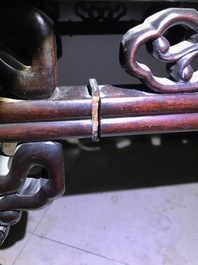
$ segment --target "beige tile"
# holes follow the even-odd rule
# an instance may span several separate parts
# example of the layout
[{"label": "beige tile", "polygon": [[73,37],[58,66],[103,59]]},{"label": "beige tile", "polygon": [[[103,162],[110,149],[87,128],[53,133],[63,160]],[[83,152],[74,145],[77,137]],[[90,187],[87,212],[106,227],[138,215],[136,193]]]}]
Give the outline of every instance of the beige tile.
[{"label": "beige tile", "polygon": [[36,230],[35,233],[41,236],[54,240],[110,258],[129,264],[144,265],[168,264],[181,265],[196,265],[198,258],[198,224],[197,220],[198,216],[198,184],[190,184],[174,186],[135,190],[109,192],[105,193],[84,195],[71,196],[65,197],[57,201],[52,205]]},{"label": "beige tile", "polygon": [[49,207],[46,207],[42,209],[33,211],[29,211],[28,214],[26,229],[27,232],[32,233],[35,229],[39,223],[42,219],[45,214],[49,208],[51,206],[47,206]]},{"label": "beige tile", "polygon": [[46,212],[48,208],[36,211],[24,212],[20,221],[15,225],[11,227],[8,237],[4,243],[0,248],[0,264],[7,265],[11,265],[17,257],[18,256],[20,252],[26,244],[32,233],[43,217]]},{"label": "beige tile", "polygon": [[17,241],[11,245],[5,242],[5,243],[0,249],[0,264],[5,265],[12,265],[15,260],[28,241],[31,235],[30,233],[26,233],[24,237],[21,240]]},{"label": "beige tile", "polygon": [[56,242],[50,241],[40,237],[36,236],[32,236],[30,240],[14,264],[15,265],[27,264],[30,265],[60,265],[119,265],[121,264],[114,261],[106,259],[106,258],[95,255],[79,250],[72,248]]}]

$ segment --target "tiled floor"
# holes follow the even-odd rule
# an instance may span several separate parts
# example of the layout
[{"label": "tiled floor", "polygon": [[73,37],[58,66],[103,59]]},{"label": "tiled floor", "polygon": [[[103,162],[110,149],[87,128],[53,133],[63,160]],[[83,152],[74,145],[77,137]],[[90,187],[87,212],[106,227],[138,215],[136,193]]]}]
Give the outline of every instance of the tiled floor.
[{"label": "tiled floor", "polygon": [[157,146],[152,145],[149,137],[124,138],[103,140],[99,145],[93,147],[84,142],[87,146],[81,148],[71,145],[65,147],[65,162],[67,190],[66,195],[47,208],[39,211],[24,213],[22,219],[17,225],[13,226],[7,240],[0,250],[0,265],[45,265],[122,265],[197,265],[198,257],[198,183],[196,183],[198,172],[196,135],[165,136],[160,146],[158,141],[153,141]]}]

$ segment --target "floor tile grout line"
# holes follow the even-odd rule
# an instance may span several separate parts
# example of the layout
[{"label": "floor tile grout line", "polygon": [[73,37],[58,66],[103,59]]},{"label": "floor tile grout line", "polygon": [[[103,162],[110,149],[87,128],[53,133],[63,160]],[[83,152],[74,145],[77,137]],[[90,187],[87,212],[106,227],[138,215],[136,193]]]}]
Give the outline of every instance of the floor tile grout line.
[{"label": "floor tile grout line", "polygon": [[[49,210],[51,205],[49,205],[42,217],[37,224],[32,233],[30,233],[30,235],[27,241],[20,251],[19,252],[12,264],[13,265],[14,265],[24,249],[26,247],[33,235],[38,237],[40,236],[35,233],[37,232],[35,232],[38,227]],[[69,175],[68,178],[70,177],[74,170],[77,164],[80,160],[84,154],[84,152],[82,152],[80,156],[77,160],[75,164],[70,171],[68,175]],[[45,240],[51,240],[49,239],[45,238],[47,239]],[[61,242],[56,242],[59,243]]]},{"label": "floor tile grout line", "polygon": [[35,232],[37,228],[41,222],[48,211],[50,207],[50,205],[47,209],[46,207],[46,210],[42,217],[37,224],[34,230],[32,230],[34,231],[30,233],[30,237],[28,239],[26,243],[23,247],[19,252],[17,256],[12,264],[13,265],[15,264],[18,258],[21,254],[22,252],[29,242],[33,235],[36,235]]},{"label": "floor tile grout line", "polygon": [[33,234],[35,235],[35,232],[38,227],[42,221],[49,210],[51,206],[52,205],[48,205],[48,207],[46,207],[46,211],[45,212],[37,224],[32,233]]},{"label": "floor tile grout line", "polygon": [[33,233],[30,233],[30,235],[28,239],[27,240],[27,241],[19,252],[12,264],[13,265],[14,265],[21,254],[25,247],[26,247],[30,240],[33,235]]},{"label": "floor tile grout line", "polygon": [[97,256],[101,258],[107,259],[107,260],[119,263],[124,265],[128,265],[130,264],[120,261],[118,261],[114,259],[108,257],[95,253],[88,250],[73,246],[74,245],[70,245],[56,240],[43,236],[38,235],[34,233],[32,233],[32,235],[37,237],[40,238],[56,243],[60,244],[67,247],[73,248],[73,249],[88,253],[89,254]]}]

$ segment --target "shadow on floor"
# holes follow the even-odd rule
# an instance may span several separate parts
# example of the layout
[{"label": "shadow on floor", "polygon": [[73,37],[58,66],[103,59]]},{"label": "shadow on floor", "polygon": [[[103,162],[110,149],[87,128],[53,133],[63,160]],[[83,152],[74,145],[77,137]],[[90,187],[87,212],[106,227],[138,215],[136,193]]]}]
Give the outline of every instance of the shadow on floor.
[{"label": "shadow on floor", "polygon": [[21,240],[25,237],[27,222],[28,218],[28,214],[27,212],[23,212],[22,216],[19,222],[15,225],[11,226],[10,231],[7,238],[6,239],[2,246],[0,246],[0,250],[6,249],[9,248],[15,244],[17,244],[17,242]]},{"label": "shadow on floor", "polygon": [[[161,186],[197,182],[198,178],[198,170],[197,133],[189,133],[185,134],[174,134],[161,136],[161,145],[155,146],[152,145],[150,136],[139,136],[131,137],[109,138],[103,139],[98,143],[94,144],[87,140],[80,141],[81,146],[67,143],[64,144],[65,156],[66,196],[79,194],[119,190]],[[5,242],[0,248],[0,250],[8,248],[16,243],[23,238],[26,232],[26,227],[28,215],[25,211],[20,221],[16,225],[12,226],[9,235]]]},{"label": "shadow on floor", "polygon": [[[157,146],[151,145],[151,136],[140,136],[103,139],[98,144],[92,144],[89,139],[80,142],[85,146],[93,150],[88,151],[81,150],[70,160],[68,151],[65,155],[66,185],[66,195],[87,193],[108,191],[149,187],[197,182],[198,178],[198,170],[197,133],[187,133],[185,134],[173,134],[161,136],[161,145]],[[125,147],[117,148],[122,140],[126,142],[127,139],[131,144]],[[65,149],[74,148],[79,148],[70,146]]]}]

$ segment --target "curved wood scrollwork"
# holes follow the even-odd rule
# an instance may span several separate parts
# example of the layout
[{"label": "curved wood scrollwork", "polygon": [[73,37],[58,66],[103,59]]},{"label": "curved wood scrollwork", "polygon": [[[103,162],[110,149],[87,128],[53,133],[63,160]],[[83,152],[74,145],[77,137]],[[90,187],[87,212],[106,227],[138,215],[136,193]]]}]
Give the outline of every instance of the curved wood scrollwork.
[{"label": "curved wood scrollwork", "polygon": [[[170,8],[159,12],[151,16],[144,21],[144,23],[129,30],[124,36],[121,43],[121,49],[120,58],[121,64],[126,72],[137,77],[153,90],[159,92],[166,93],[189,92],[193,92],[198,91],[198,71],[194,71],[191,65],[192,61],[197,57],[198,53],[198,12],[194,9],[174,8]],[[151,43],[152,50],[151,55],[156,59],[166,64],[166,66],[168,77],[157,77],[152,73],[151,69],[144,64],[137,62],[136,57],[138,49],[144,44],[148,45],[148,43]],[[165,33],[171,28],[178,25],[183,26],[190,32],[193,32],[191,36],[172,46],[166,38]],[[175,37],[177,38],[177,33],[175,33]]]},{"label": "curved wood scrollwork", "polygon": [[[63,194],[65,186],[64,181],[64,164],[62,148],[61,144],[53,142],[39,142],[35,143],[26,143],[19,145],[13,157],[9,172],[5,175],[0,175],[0,226],[12,225],[19,221],[21,215],[21,211],[41,208]],[[35,176],[29,176],[29,172],[35,165],[45,169]]]},{"label": "curved wood scrollwork", "polygon": [[[0,21],[2,26],[0,30],[0,72],[1,76],[0,87],[23,99],[45,99],[51,96],[55,89],[57,84],[56,55],[56,50],[54,28],[53,21],[41,11],[29,6],[12,6],[11,9],[9,5],[1,8],[0,13]],[[18,145],[15,153],[11,155],[9,167],[7,162],[1,163],[0,170],[8,168],[7,172],[0,173],[0,245],[3,243],[8,234],[10,226],[16,223],[20,220],[22,211],[40,208],[50,203],[55,199],[63,194],[65,185],[64,182],[64,158],[61,144],[53,142],[35,142],[31,143],[23,143]],[[40,171],[32,175],[32,170],[35,166],[39,167]],[[1,159],[6,157],[0,153]],[[24,103],[27,107],[28,102]],[[16,120],[13,124],[16,125]]]},{"label": "curved wood scrollwork", "polygon": [[[53,23],[51,19],[41,12],[34,8],[16,6],[12,8],[4,6],[0,11],[0,20],[1,24],[0,35],[0,71],[1,77],[0,84],[6,89],[23,99],[33,99],[48,98],[54,91],[57,85],[56,54],[55,36],[53,27]],[[20,54],[18,54],[18,50],[20,50]]]}]

